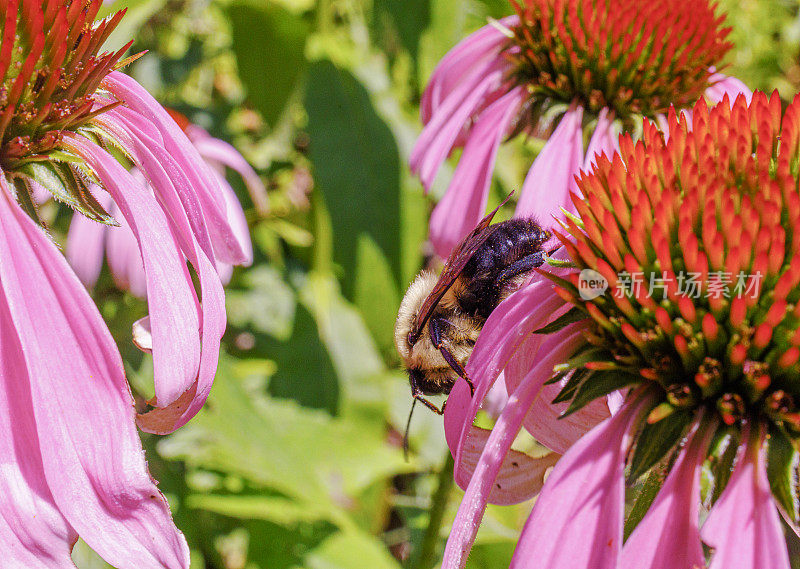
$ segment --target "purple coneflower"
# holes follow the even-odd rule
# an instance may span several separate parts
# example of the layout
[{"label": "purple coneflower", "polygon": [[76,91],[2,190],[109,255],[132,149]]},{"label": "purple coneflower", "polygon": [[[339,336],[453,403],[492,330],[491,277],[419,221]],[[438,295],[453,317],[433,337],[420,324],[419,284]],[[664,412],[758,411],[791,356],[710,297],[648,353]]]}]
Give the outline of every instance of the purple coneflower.
[{"label": "purple coneflower", "polygon": [[[101,46],[123,15],[95,22],[101,0],[0,0],[0,278],[0,535],[4,567],[73,567],[69,551],[79,535],[115,568],[185,568],[189,565],[187,543],[172,522],[168,506],[148,472],[135,425],[137,418],[118,349],[90,297],[38,220],[34,194],[44,189],[85,216],[112,225],[114,221],[90,189],[92,182],[102,186],[137,240],[144,267],[155,371],[155,408],[137,419],[144,430],[168,433],[188,421],[204,403],[216,370],[220,339],[225,327],[224,295],[214,262],[239,263],[247,258],[226,215],[223,187],[179,127],[139,84],[115,70],[124,51],[100,53]],[[127,171],[133,164],[148,181],[148,190]],[[195,270],[201,291],[196,292],[186,260]]]},{"label": "purple coneflower", "polygon": [[[436,251],[443,258],[475,226],[484,213],[496,155],[502,140],[521,132],[540,134],[553,131],[525,179],[517,208],[517,216],[532,216],[548,226],[560,208],[572,209],[568,193],[575,190],[574,177],[597,153],[614,150],[617,129],[635,129],[643,117],[657,118],[671,106],[687,108],[703,95],[716,102],[727,92],[748,91],[742,83],[714,71],[731,45],[725,39],[729,32],[707,1],[686,2],[682,0],[620,0],[511,0],[517,14],[487,25],[462,41],[445,56],[434,72],[420,104],[424,127],[410,158],[411,169],[420,176],[426,190],[430,188],[444,160],[456,146],[464,149],[448,190],[432,214],[430,237]],[[592,134],[585,155],[584,132]]]},{"label": "purple coneflower", "polygon": [[[665,134],[646,120],[641,142],[622,136],[619,155],[598,158],[595,169],[579,178],[573,200],[579,217],[565,219],[560,237],[573,267],[559,269],[510,297],[488,320],[466,369],[477,382],[477,396],[486,392],[503,364],[511,396],[492,433],[473,436],[476,403],[461,380],[449,398],[444,422],[457,460],[481,439],[483,447],[446,548],[443,568],[463,567],[485,505],[502,486],[513,487],[526,468],[541,487],[542,467],[510,446],[523,424],[544,444],[564,454],[545,481],[517,545],[511,568],[688,569],[707,567],[703,542],[711,549],[709,569],[788,569],[790,565],[778,512],[798,531],[797,445],[800,440],[800,254],[800,95],[781,116],[781,100],[757,92],[749,104],[744,96],[709,109],[703,99],[694,106],[690,119],[671,110]],[[643,519],[623,544],[624,483],[664,473],[667,478]],[[581,437],[568,423],[613,392],[627,393],[621,407]],[[552,406],[553,390],[567,417],[558,420]],[[711,510],[700,529],[700,507]],[[701,470],[705,468],[708,483],[701,494]]]}]

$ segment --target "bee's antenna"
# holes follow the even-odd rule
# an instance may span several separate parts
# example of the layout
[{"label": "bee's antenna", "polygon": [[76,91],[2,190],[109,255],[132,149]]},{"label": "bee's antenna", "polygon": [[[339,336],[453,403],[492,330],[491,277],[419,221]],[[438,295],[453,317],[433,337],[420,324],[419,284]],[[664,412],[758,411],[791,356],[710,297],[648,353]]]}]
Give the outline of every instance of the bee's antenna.
[{"label": "bee's antenna", "polygon": [[410,428],[411,420],[413,413],[417,400],[415,397],[412,401],[412,405],[408,417],[403,440],[403,446],[404,458],[407,463],[408,461],[409,437],[409,432]]}]

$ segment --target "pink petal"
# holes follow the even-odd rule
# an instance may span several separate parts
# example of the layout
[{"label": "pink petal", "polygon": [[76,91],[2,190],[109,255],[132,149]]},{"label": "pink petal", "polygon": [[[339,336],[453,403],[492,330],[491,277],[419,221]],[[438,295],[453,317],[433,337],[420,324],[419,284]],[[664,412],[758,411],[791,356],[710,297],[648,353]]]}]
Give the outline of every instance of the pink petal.
[{"label": "pink petal", "polygon": [[[135,296],[144,299],[147,295],[147,281],[141,253],[135,236],[122,215],[116,215],[120,226],[109,228],[107,232],[108,236],[106,248],[106,253],[110,271],[118,288],[128,291]],[[141,186],[140,191],[149,192],[146,186]]]},{"label": "pink petal", "polygon": [[536,158],[525,180],[515,214],[516,217],[533,217],[544,227],[551,227],[555,225],[553,216],[562,217],[561,208],[574,213],[574,207],[570,198],[570,192],[578,190],[574,177],[578,174],[584,158],[581,122],[584,110],[580,107],[576,107],[566,113],[544,147]]},{"label": "pink petal", "polygon": [[643,397],[626,404],[618,414],[605,420],[577,442],[560,460],[548,478],[523,529],[512,560],[511,569],[545,568],[550,569],[573,569],[577,568],[616,569],[622,542],[622,531],[624,507],[624,476],[625,456],[631,444],[633,426],[639,418],[643,402]]},{"label": "pink petal", "polygon": [[232,169],[238,173],[244,181],[252,201],[260,215],[267,215],[269,211],[269,205],[266,188],[257,174],[240,153],[231,145],[223,140],[212,137],[203,129],[194,125],[188,125],[186,133],[203,159],[209,161],[219,163]]},{"label": "pink petal", "polygon": [[[89,288],[93,288],[96,283],[101,271],[104,252],[106,230],[110,227],[92,220],[76,211],[72,218],[66,239],[65,254],[74,271],[83,283]],[[109,195],[93,184],[90,191],[104,209],[108,212],[113,202]]]},{"label": "pink petal", "polygon": [[[505,300],[492,312],[481,332],[465,369],[475,385],[475,396],[470,400],[467,382],[458,382],[449,396],[444,416],[444,427],[448,445],[456,460],[456,472],[458,470],[461,441],[471,427],[481,404],[497,378],[515,352],[526,342],[533,331],[544,325],[557,308],[564,305],[564,301],[552,292],[552,283],[541,279],[515,292]],[[537,347],[544,336],[534,335],[531,340]]]},{"label": "pink petal", "polygon": [[[561,417],[569,405],[568,401],[556,404],[552,403],[565,384],[566,379],[561,382],[544,386],[525,417],[524,424],[527,431],[541,444],[554,451],[563,454],[585,434],[610,415],[608,403],[605,398],[596,399],[578,411],[566,417]],[[572,354],[566,354],[565,359]],[[508,372],[507,377],[512,375]]]},{"label": "pink petal", "polygon": [[[163,138],[164,148],[171,154],[190,180],[202,209],[202,217],[207,225],[217,258],[221,261],[236,264],[243,260],[243,254],[226,218],[221,189],[209,166],[202,160],[197,151],[180,128],[158,102],[133,79],[119,72],[112,72],[103,79],[102,86],[120,100],[131,110],[140,115],[141,119],[139,123],[153,124]],[[193,223],[197,221],[198,212],[193,212]],[[115,109],[119,114],[122,109]]]},{"label": "pink petal", "polygon": [[[529,371],[524,379],[513,391],[492,432],[496,431],[501,422],[514,433],[510,433],[509,447],[499,447],[505,454],[518,433],[524,419],[534,401],[539,398],[543,384],[553,375],[553,365],[562,362],[574,352],[576,345],[582,344],[582,326],[574,324],[546,338],[541,344],[540,350],[543,355]],[[540,483],[524,490],[502,479],[507,476],[512,477],[519,475],[510,459],[504,464],[497,463],[498,469],[492,475],[492,479],[497,478],[493,488],[491,479],[488,488],[492,492],[486,496],[489,502],[498,504],[517,503],[530,498],[540,489]],[[471,461],[466,459],[466,453],[481,449],[486,443],[478,428],[470,425],[471,427],[461,439],[459,448],[456,454],[457,462],[454,473],[455,481],[464,489],[472,480]],[[513,402],[515,408],[510,408]]]},{"label": "pink petal", "polygon": [[699,432],[696,424],[688,444],[680,454],[650,509],[626,542],[623,548],[620,569],[697,569],[705,566],[705,559],[699,533],[700,475],[702,466],[714,429],[707,426]]},{"label": "pink petal", "polygon": [[244,266],[251,266],[253,259],[253,251],[249,228],[246,217],[238,198],[234,191],[221,175],[217,175],[219,176],[226,208],[226,216],[231,229],[239,244],[244,256],[243,261],[237,264]]},{"label": "pink petal", "polygon": [[619,152],[619,136],[614,126],[612,118],[608,118],[610,113],[608,109],[604,107],[599,113],[596,126],[589,143],[586,153],[583,168],[585,171],[589,171],[596,166],[596,156],[605,155],[610,161],[615,153]]},{"label": "pink petal", "polygon": [[511,91],[493,103],[484,110],[470,134],[447,192],[432,213],[430,224],[430,237],[436,252],[441,258],[446,258],[455,246],[471,231],[484,215],[493,171],[498,149],[510,123],[516,114],[524,96],[524,89],[518,88]]},{"label": "pink petal", "polygon": [[498,417],[507,403],[509,395],[506,386],[505,381],[495,381],[485,398],[482,404],[481,409],[494,419]]},{"label": "pink petal", "polygon": [[426,190],[430,189],[438,170],[453,148],[457,138],[476,110],[481,106],[492,90],[499,88],[505,72],[497,62],[489,62],[477,75],[474,81],[464,82],[457,87],[444,102],[423,130],[412,150],[409,162],[412,171],[419,176]]},{"label": "pink petal", "polygon": [[[460,442],[455,475],[457,483],[461,486],[468,482],[446,546],[442,565],[443,569],[463,568],[468,554],[474,542],[487,502],[502,504],[518,503],[534,496],[541,489],[545,472],[558,460],[560,455],[551,453],[539,459],[535,459],[520,452],[511,450],[511,446],[520,430],[523,419],[544,382],[552,375],[553,362],[560,360],[574,349],[574,342],[580,340],[581,332],[573,325],[547,338],[542,345],[542,350],[549,355],[532,369],[526,378],[511,395],[506,406],[490,434],[469,424],[469,430]],[[447,410],[454,393],[460,406],[468,394],[467,383],[460,380],[448,399]],[[481,452],[479,459],[475,460],[477,452]]]},{"label": "pink petal", "polygon": [[[174,237],[161,210],[149,191],[130,192],[130,188],[143,187],[133,182],[130,174],[106,153],[79,136],[65,135],[65,143],[90,164],[109,190],[137,238],[142,252],[147,280],[147,294],[153,337],[157,403],[168,410],[157,409],[140,418],[140,426],[148,430],[169,431],[185,423],[202,405],[209,391],[217,365],[220,338],[225,326],[224,297],[219,280],[208,258],[200,251],[181,208],[173,208],[176,233]],[[183,250],[197,271],[203,295],[202,314],[198,314],[197,298],[181,252],[176,246],[175,238],[184,244]]]},{"label": "pink petal", "polygon": [[[465,38],[454,47],[440,60],[429,79],[428,84],[422,96],[420,104],[420,111],[423,124],[427,124],[442,104],[458,85],[467,80],[488,60],[500,58],[500,49],[509,39],[496,25],[488,24]],[[516,14],[497,21],[499,25],[510,28],[515,26],[520,22]]]},{"label": "pink petal", "polygon": [[[6,343],[2,352],[16,358],[15,391],[9,392],[10,404],[22,405],[20,412],[32,414],[36,432],[21,433],[30,441],[38,441],[43,475],[30,471],[29,487],[49,487],[53,501],[69,524],[107,561],[120,569],[148,567],[186,568],[189,564],[187,544],[172,522],[167,504],[148,474],[134,420],[135,415],[117,347],[85,289],[47,236],[1,191],[0,200],[0,278],[4,300],[0,321],[4,322],[3,338],[14,328],[19,343]],[[13,426],[23,430],[25,422]]]},{"label": "pink petal", "polygon": [[58,510],[44,476],[24,356],[9,311],[5,296],[0,289],[0,539],[4,547],[4,563],[12,567],[74,568],[70,556],[72,546],[78,536]]},{"label": "pink petal", "polygon": [[719,73],[714,73],[709,78],[709,83],[713,84],[705,90],[705,96],[711,101],[715,103],[721,102],[727,93],[730,102],[732,105],[740,94],[744,95],[749,106],[752,96],[752,91],[739,79]]},{"label": "pink petal", "polygon": [[783,531],[767,478],[765,461],[761,447],[763,439],[759,438],[749,442],[720,498],[713,507],[701,531],[701,537],[714,551],[709,569],[790,569],[790,564]]}]

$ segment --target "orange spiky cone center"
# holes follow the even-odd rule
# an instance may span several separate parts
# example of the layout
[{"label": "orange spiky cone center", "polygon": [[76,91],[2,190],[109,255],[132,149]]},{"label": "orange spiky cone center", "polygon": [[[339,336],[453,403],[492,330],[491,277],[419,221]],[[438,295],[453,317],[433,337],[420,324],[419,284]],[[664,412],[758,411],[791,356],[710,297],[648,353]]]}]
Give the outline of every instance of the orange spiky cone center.
[{"label": "orange spiky cone center", "polygon": [[[658,385],[663,398],[660,414],[683,408],[706,408],[729,426],[752,420],[777,423],[796,437],[800,431],[800,209],[800,97],[781,115],[781,103],[776,93],[770,99],[758,92],[749,106],[741,95],[732,108],[725,100],[710,111],[702,100],[694,107],[691,125],[671,111],[667,136],[646,120],[643,139],[636,144],[628,135],[621,139],[621,152],[610,161],[602,157],[593,172],[580,176],[579,185],[584,197],[574,197],[582,224],[569,219],[561,239],[578,268],[595,270],[608,280],[608,292],[586,301],[578,293],[578,272],[558,292],[586,311],[594,325],[589,341],[608,350],[604,364]],[[636,275],[641,286],[630,286]]]},{"label": "orange spiky cone center", "polygon": [[725,40],[731,29],[722,26],[724,18],[715,15],[713,7],[704,0],[689,2],[681,0],[511,0],[520,19],[519,25],[512,29],[513,36],[506,54],[513,65],[516,80],[527,85],[535,104],[542,104],[547,100],[569,104],[575,102],[596,114],[606,106],[623,120],[635,115],[653,116],[667,110],[671,104],[680,109],[691,106],[709,85],[712,67],[719,68],[723,57],[732,45]]},{"label": "orange spiky cone center", "polygon": [[101,46],[122,18],[124,10],[105,20],[94,22],[103,0],[0,0],[0,22],[3,26],[0,47],[0,165],[6,170],[13,170],[22,160],[38,158],[55,148],[60,138],[60,131],[79,127],[104,110],[97,108],[94,95],[103,77],[111,71],[130,44],[115,53],[100,53]]}]

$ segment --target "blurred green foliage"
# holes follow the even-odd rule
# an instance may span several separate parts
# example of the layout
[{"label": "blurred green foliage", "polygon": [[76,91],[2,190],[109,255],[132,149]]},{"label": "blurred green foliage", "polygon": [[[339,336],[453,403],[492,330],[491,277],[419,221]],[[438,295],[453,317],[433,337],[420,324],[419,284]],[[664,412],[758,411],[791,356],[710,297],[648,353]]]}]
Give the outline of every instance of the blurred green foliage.
[{"label": "blurred green foliage", "polygon": [[[426,221],[431,204],[407,170],[407,158],[420,127],[417,107],[422,88],[439,59],[468,32],[510,11],[505,0],[119,0],[104,7],[107,13],[127,6],[129,12],[108,47],[136,39],[132,50],[149,52],[127,70],[165,103],[239,148],[270,188],[271,215],[259,219],[238,179],[231,177],[251,220],[256,256],[253,268],[237,270],[227,293],[229,324],[216,383],[205,409],[187,426],[165,439],[143,435],[151,471],[170,500],[177,523],[189,540],[195,569],[357,569],[428,568],[418,556],[445,451],[440,417],[420,411],[412,421],[410,460],[403,459],[402,434],[410,405],[409,389],[393,350],[393,324],[401,293],[425,260]],[[777,89],[786,100],[800,87],[798,2],[793,0],[721,0],[736,44],[726,71],[761,89]],[[129,344],[130,323],[144,314],[147,305],[113,289],[107,274],[96,290],[97,301],[119,341],[136,393],[146,399],[150,362]],[[530,504],[489,509],[467,567],[485,569],[506,568]],[[502,187],[518,183],[537,146],[517,143],[502,149],[497,179]],[[461,492],[451,491],[435,554],[439,555]],[[107,567],[80,542],[73,555],[80,569]],[[446,167],[432,195],[439,195],[451,171]]]}]

